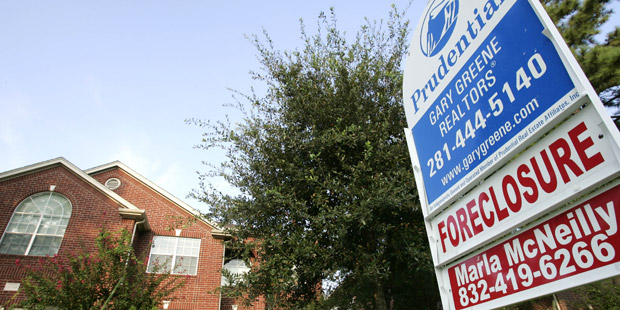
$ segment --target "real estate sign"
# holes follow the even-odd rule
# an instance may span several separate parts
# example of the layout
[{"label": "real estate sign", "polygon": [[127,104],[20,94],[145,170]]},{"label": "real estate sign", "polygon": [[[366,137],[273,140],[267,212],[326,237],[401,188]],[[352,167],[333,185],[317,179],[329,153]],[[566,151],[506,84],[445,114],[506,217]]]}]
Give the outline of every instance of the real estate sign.
[{"label": "real estate sign", "polygon": [[563,209],[508,237],[497,244],[448,267],[448,278],[451,295],[449,309],[491,309],[548,294],[584,283],[604,279],[619,273],[617,266],[620,262],[620,234],[617,229],[620,218],[620,184],[605,191],[594,194],[583,202]]},{"label": "real estate sign", "polygon": [[413,138],[416,166],[424,187],[423,193],[429,214],[448,203],[477,179],[485,175],[500,162],[515,152],[546,125],[552,122],[582,97],[583,92],[573,80],[546,29],[528,1],[504,0],[463,1],[453,0],[435,0],[430,2],[411,44],[409,57],[407,61],[403,87],[407,119]]},{"label": "real estate sign", "polygon": [[593,188],[602,181],[609,180],[620,173],[620,151],[608,130],[599,126],[600,120],[593,106],[589,105],[550,132],[544,137],[472,190],[443,212],[428,219],[432,232],[433,241],[439,246],[434,247],[438,264],[444,264],[463,254],[519,227],[530,219],[539,217],[568,201],[575,195]]},{"label": "real estate sign", "polygon": [[[430,0],[414,33],[405,69],[403,94],[408,126],[406,134],[443,302],[446,309],[483,308],[497,307],[533,297],[532,289],[536,288],[536,294],[549,293],[598,279],[620,274],[620,269],[610,265],[617,263],[616,206],[612,196],[620,196],[620,187],[610,186],[620,175],[620,136],[587,79],[538,0]],[[574,207],[574,201],[588,196],[592,204]]]}]

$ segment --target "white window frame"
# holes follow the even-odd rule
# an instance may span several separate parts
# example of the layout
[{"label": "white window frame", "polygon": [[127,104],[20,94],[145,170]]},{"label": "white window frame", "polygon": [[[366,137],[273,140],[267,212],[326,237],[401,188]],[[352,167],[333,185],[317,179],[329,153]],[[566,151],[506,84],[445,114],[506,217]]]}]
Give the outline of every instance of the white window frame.
[{"label": "white window frame", "polygon": [[[229,260],[224,264],[223,269],[227,270],[233,278],[233,282],[235,282],[236,278],[241,276],[249,272],[251,268],[248,265],[243,259],[238,258],[234,258]],[[229,279],[223,275],[221,277],[221,285],[226,286],[235,283],[230,283]]]},{"label": "white window frame", "polygon": [[[147,272],[152,273],[169,273],[175,275],[197,275],[200,259],[201,239],[197,238],[189,238],[169,236],[154,236],[148,263]],[[189,257],[196,258],[196,264],[194,273],[186,272],[175,272],[176,267],[178,267],[177,262],[178,257]],[[179,253],[179,241],[183,239],[188,240],[192,240],[192,242],[197,242],[197,246],[198,250],[196,254]],[[170,264],[170,270],[166,270],[166,266],[164,266],[163,270],[153,270],[153,268],[162,267],[162,265],[158,264],[156,259],[152,259],[154,255],[161,255],[172,256]],[[173,250],[172,253],[164,251],[159,251],[156,247],[156,243],[158,239],[161,241],[165,239],[174,240]]]},{"label": "white window frame", "polygon": [[[30,239],[24,253],[12,253],[0,252],[2,254],[18,255],[39,256],[54,255],[58,253],[64,237],[72,212],[72,205],[70,200],[65,196],[55,192],[40,192],[29,196],[18,204],[13,213],[0,241],[0,250],[8,235],[29,235]],[[61,238],[57,248],[53,249],[53,252],[39,255],[31,254],[34,242],[39,237],[52,237]],[[17,216],[25,216],[39,217],[35,226],[33,232],[21,231],[8,231],[13,223],[17,220]],[[61,221],[65,220],[66,224],[56,226],[62,229],[62,234],[58,234],[40,233],[39,231],[42,227],[43,220],[46,216],[51,217],[57,217]],[[52,213],[45,212],[52,209],[47,207],[52,201],[58,204],[62,209],[60,217]],[[38,212],[30,212],[19,210],[24,204],[30,202],[40,211]],[[34,199],[43,196],[48,196],[43,205],[39,205]],[[65,215],[65,206],[69,209],[67,215]],[[64,201],[59,203],[59,199]],[[18,226],[24,223],[18,223]]]},{"label": "white window frame", "polygon": [[[121,183],[120,179],[116,178],[108,178],[104,184],[107,188],[111,190],[115,190],[119,188],[120,187],[122,183]],[[116,182],[116,184],[112,184],[115,182]]]}]

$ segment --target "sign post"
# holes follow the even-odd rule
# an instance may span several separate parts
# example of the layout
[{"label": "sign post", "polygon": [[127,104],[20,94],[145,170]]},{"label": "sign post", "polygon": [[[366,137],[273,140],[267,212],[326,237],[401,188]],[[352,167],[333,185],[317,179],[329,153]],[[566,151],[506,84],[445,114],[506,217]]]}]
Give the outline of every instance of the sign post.
[{"label": "sign post", "polygon": [[[446,309],[480,308],[495,307],[518,301],[522,287],[498,295],[497,290],[503,292],[501,284],[489,298],[476,298],[468,293],[471,285],[489,285],[489,279],[474,276],[470,279],[466,257],[484,259],[480,251],[496,251],[488,247],[512,231],[528,227],[535,220],[545,216],[551,221],[568,205],[620,176],[620,136],[593,89],[538,0],[430,0],[414,33],[405,69],[403,93],[408,126],[406,134],[443,302]],[[576,283],[554,278],[542,284],[547,292],[563,289]],[[544,251],[538,251],[531,259],[541,262]],[[601,264],[608,266],[615,257]]]}]

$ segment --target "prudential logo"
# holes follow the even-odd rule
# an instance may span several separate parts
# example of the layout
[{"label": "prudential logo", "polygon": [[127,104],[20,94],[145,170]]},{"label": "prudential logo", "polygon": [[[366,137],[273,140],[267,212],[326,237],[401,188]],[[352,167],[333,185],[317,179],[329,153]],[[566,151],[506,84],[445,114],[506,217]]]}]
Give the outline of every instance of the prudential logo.
[{"label": "prudential logo", "polygon": [[450,38],[456,24],[459,8],[459,0],[433,0],[424,18],[420,33],[420,45],[422,53],[427,57],[431,57],[437,54],[443,48]]}]

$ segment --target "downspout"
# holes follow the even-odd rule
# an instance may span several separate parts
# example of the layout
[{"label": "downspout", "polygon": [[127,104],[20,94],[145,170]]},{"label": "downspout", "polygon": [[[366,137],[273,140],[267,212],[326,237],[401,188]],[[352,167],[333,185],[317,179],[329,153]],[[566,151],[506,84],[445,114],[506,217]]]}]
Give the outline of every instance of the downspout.
[{"label": "downspout", "polygon": [[130,245],[133,246],[133,244],[137,229],[137,226],[146,222],[146,218],[141,221],[137,222],[135,222],[134,227],[132,234],[132,239],[131,237]]},{"label": "downspout", "polygon": [[[101,310],[105,310],[107,307],[110,301],[114,295],[118,287],[123,284],[124,281],[126,276],[125,272],[119,281],[115,286],[107,299],[101,309]],[[138,225],[146,222],[146,217],[144,220],[140,221],[136,221],[134,224],[134,228],[132,233],[132,237],[130,241],[130,246],[134,247],[133,246],[133,244],[137,228]],[[131,253],[127,253],[127,259],[125,265],[125,271],[126,271]]]},{"label": "downspout", "polygon": [[[220,282],[219,299],[219,305],[218,310],[221,310],[222,306],[222,293],[221,284],[222,286],[221,279],[221,275],[220,277]],[[225,258],[225,251],[226,245],[225,247],[225,242],[222,242],[223,247],[222,260],[222,269],[224,268]]]}]

